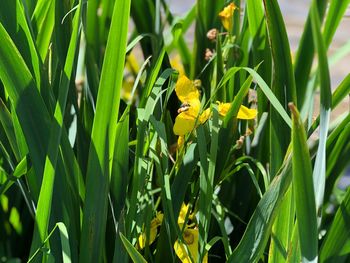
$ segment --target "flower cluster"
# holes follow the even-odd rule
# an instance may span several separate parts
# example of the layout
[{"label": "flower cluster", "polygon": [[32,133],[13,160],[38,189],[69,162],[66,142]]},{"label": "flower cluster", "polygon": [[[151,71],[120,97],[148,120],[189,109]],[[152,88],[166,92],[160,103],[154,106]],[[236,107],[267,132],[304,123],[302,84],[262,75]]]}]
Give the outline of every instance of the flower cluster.
[{"label": "flower cluster", "polygon": [[[182,237],[183,242],[177,239],[174,244],[174,250],[176,254],[183,263],[190,263],[198,261],[198,250],[199,232],[198,227],[196,223],[189,224],[186,220],[186,215],[188,214],[190,207],[189,205],[182,204],[178,218],[177,222],[179,227],[183,234]],[[148,245],[151,245],[155,241],[157,234],[158,228],[162,223],[163,219],[163,215],[161,212],[157,212],[156,217],[152,219],[150,226],[150,230],[148,240]],[[146,245],[146,233],[143,232],[139,237],[137,247],[142,250]],[[193,213],[188,216],[188,220],[195,220],[195,216]],[[208,263],[208,257],[207,252],[203,259],[203,263]]]},{"label": "flower cluster", "polygon": [[[176,84],[175,91],[178,98],[182,103],[178,111],[179,113],[175,120],[175,123],[173,129],[174,134],[179,135],[179,142],[183,140],[183,136],[189,133],[193,130],[199,125],[204,123],[210,118],[211,114],[211,109],[209,108],[205,109],[200,115],[201,106],[200,99],[200,93],[198,89],[195,84],[184,75],[181,75],[178,80]],[[239,110],[237,117],[239,119],[254,119],[258,112],[254,109],[250,109],[242,105]],[[221,116],[225,116],[227,113],[232,103],[226,103],[218,102],[218,111]]]}]

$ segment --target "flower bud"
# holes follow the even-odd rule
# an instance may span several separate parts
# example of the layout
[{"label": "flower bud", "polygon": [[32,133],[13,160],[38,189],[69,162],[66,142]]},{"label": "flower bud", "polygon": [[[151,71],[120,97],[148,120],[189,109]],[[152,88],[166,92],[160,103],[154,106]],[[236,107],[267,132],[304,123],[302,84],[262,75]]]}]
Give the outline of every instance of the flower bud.
[{"label": "flower bud", "polygon": [[208,61],[213,57],[213,52],[209,49],[207,48],[205,52],[205,60]]},{"label": "flower bud", "polygon": [[207,32],[207,38],[212,41],[215,41],[218,33],[218,30],[215,28],[212,29]]}]

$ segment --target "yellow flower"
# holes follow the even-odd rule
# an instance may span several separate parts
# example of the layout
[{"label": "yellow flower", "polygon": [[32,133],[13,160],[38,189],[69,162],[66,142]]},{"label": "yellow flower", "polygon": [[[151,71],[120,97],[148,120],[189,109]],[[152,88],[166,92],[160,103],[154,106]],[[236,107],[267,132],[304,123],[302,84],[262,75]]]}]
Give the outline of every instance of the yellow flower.
[{"label": "yellow flower", "polygon": [[219,14],[219,16],[221,19],[222,24],[226,30],[231,31],[233,26],[233,15],[235,10],[238,9],[236,5],[233,3],[231,3],[223,9]]},{"label": "yellow flower", "polygon": [[181,75],[178,80],[176,84],[175,91],[179,99],[183,104],[179,110],[179,114],[176,118],[173,130],[176,135],[184,135],[190,132],[194,129],[200,109],[200,101],[199,99],[200,95],[199,91],[196,87],[191,80],[188,79],[185,75]]},{"label": "yellow flower", "polygon": [[154,241],[157,235],[157,228],[162,224],[163,218],[163,214],[160,212],[159,212],[155,215],[157,216],[153,219],[152,220],[150,226],[150,231],[148,239],[147,239],[146,235],[147,234],[143,232],[139,237],[138,240],[138,247],[139,249],[143,249],[146,245],[146,239],[148,240],[148,245],[151,245]]},{"label": "yellow flower", "polygon": [[[181,228],[182,226],[185,222],[186,216],[188,212],[189,208],[190,210],[190,205],[188,204],[186,205],[183,203],[180,210],[178,218],[178,224]],[[192,220],[194,218],[194,214],[190,214],[188,217],[188,219]]]},{"label": "yellow flower", "polygon": [[[241,105],[237,115],[238,120],[239,119],[244,119],[246,120],[255,118],[257,114],[257,111],[254,109],[250,109],[242,105]],[[221,116],[225,116],[230,108],[231,104],[232,103],[224,103],[218,102],[218,111]]]},{"label": "yellow flower", "polygon": [[[199,91],[192,81],[188,79],[185,75],[181,75],[176,84],[175,91],[179,100],[183,103],[178,111],[179,113],[175,120],[175,123],[173,129],[175,135],[183,136],[192,131],[197,125],[202,124],[208,120],[211,115],[211,111],[210,108],[204,110],[202,114],[199,116],[200,108],[200,95]],[[257,112],[255,109],[250,109],[241,105],[237,117],[239,119],[255,119]],[[225,116],[228,111],[230,107],[231,103],[224,103],[218,102],[218,111],[221,116]],[[181,139],[181,143],[183,143],[183,139]]]},{"label": "yellow flower", "polygon": [[[183,240],[186,244],[188,250],[186,250],[186,246],[177,239],[174,244],[174,249],[176,254],[183,263],[192,263],[191,256],[195,263],[198,259],[198,247],[199,233],[197,227],[193,228],[190,228],[196,225],[194,224],[190,225],[186,224],[184,229],[183,236]],[[186,216],[190,208],[189,204],[185,205],[184,202],[181,207],[180,212],[178,218],[178,224],[181,229],[185,223]],[[208,260],[207,252],[203,258],[203,262],[207,262]],[[189,219],[193,219],[195,215],[191,213],[188,217]]]},{"label": "yellow flower", "polygon": [[[174,244],[174,249],[176,254],[183,263],[193,263],[198,261],[198,247],[199,233],[198,228],[191,229],[187,227],[184,231],[183,235],[183,239],[187,246],[190,256],[187,252],[185,245],[181,243],[180,243],[178,239]],[[208,262],[208,257],[207,252],[203,258],[203,262]],[[192,256],[193,262],[191,259]]]}]

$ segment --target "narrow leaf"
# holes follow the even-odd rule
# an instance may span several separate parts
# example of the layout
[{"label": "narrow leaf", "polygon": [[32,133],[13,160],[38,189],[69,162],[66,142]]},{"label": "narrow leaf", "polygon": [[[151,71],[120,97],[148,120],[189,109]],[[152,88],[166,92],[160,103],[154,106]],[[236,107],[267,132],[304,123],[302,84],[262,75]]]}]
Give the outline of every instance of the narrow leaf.
[{"label": "narrow leaf", "polygon": [[296,107],[291,102],[290,107],[292,114],[293,127],[292,128],[292,136],[293,158],[292,162],[293,172],[293,186],[296,210],[296,215],[298,222],[299,233],[301,252],[303,262],[317,262],[317,247],[318,234],[317,227],[316,212],[314,188],[312,178],[312,170],[310,154],[307,143],[306,132]]}]

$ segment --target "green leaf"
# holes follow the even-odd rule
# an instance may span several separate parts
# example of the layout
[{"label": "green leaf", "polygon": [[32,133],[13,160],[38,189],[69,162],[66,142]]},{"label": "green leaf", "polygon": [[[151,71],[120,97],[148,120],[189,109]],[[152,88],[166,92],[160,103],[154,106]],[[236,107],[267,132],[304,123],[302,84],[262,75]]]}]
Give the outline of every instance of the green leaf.
[{"label": "green leaf", "polygon": [[165,53],[165,48],[163,47],[159,55],[155,61],[150,73],[150,75],[147,79],[147,81],[145,89],[142,94],[141,102],[140,103],[140,107],[144,107],[146,103],[147,99],[150,95],[152,91],[153,86],[155,83],[157,79],[157,77],[161,68]]},{"label": "green leaf", "polygon": [[350,226],[350,189],[349,187],[344,198],[340,205],[340,207],[338,208],[332,223],[322,244],[320,251],[320,262],[328,262],[326,263],[335,262],[345,262],[346,257],[347,257],[346,253],[342,253],[342,250],[349,240],[350,232],[349,224]]},{"label": "green leaf", "polygon": [[198,210],[199,217],[199,244],[200,258],[203,259],[205,252],[205,246],[207,243],[208,236],[211,219],[211,214],[213,197],[214,187],[214,179],[218,150],[219,118],[219,114],[217,109],[217,105],[213,105],[213,118],[210,127],[210,139],[211,137],[210,146],[210,152],[207,157],[206,151],[207,145],[205,137],[204,132],[203,126],[199,126],[197,130],[198,132],[198,147],[200,159],[200,168],[201,172],[200,176],[199,211]]},{"label": "green leaf", "polygon": [[29,70],[14,44],[1,23],[0,25],[0,42],[2,43],[0,47],[0,77],[8,93],[10,98],[13,103],[30,152],[31,160],[35,168],[38,177],[36,180],[40,183],[40,177],[43,173],[45,157],[48,143],[49,133],[48,129],[44,129],[41,127],[48,127],[50,118],[46,107],[40,95],[34,80]]},{"label": "green leaf", "polygon": [[[264,0],[268,34],[270,42],[272,59],[274,65],[272,75],[272,85],[271,89],[285,110],[287,110],[287,103],[290,102],[297,104],[296,89],[294,75],[291,60],[291,53],[288,39],[283,19],[277,0]],[[290,141],[290,130],[281,117],[275,110],[271,108],[270,113],[270,172],[273,177],[278,170],[282,162]]]},{"label": "green leaf", "polygon": [[[262,77],[266,83],[271,83],[271,74],[272,68],[270,47],[268,41],[268,36],[266,26],[266,19],[264,13],[263,1],[248,0],[246,3],[248,20],[249,25],[249,29],[253,43],[252,44],[253,65],[256,65],[262,62],[262,63],[259,67],[258,72]],[[258,96],[258,116],[260,117],[263,112],[267,111],[268,106],[266,97],[264,95],[261,90],[257,90]]]},{"label": "green leaf", "polygon": [[311,159],[307,143],[306,132],[300,118],[299,113],[294,105],[290,103],[290,107],[292,114],[293,125],[292,130],[293,166],[293,187],[296,211],[296,216],[298,223],[300,245],[303,262],[317,262],[318,236],[316,213],[315,196],[312,175]]},{"label": "green leaf", "polygon": [[128,184],[128,178],[129,164],[128,166],[129,158],[129,149],[128,145],[129,139],[129,108],[127,108],[118,122],[117,127],[116,139],[115,148],[113,159],[113,163],[111,177],[111,182],[110,186],[111,190],[111,195],[115,217],[118,218],[125,204],[126,192]]},{"label": "green leaf", "polygon": [[278,212],[278,215],[275,220],[273,227],[272,226],[271,240],[269,252],[269,262],[285,262],[287,258],[287,253],[290,242],[292,236],[292,232],[294,224],[295,212],[294,206],[293,193],[292,188],[290,188],[285,196],[281,206]]},{"label": "green leaf", "polygon": [[12,150],[17,160],[20,159],[20,154],[17,143],[16,138],[15,131],[12,120],[11,115],[7,108],[2,99],[0,99],[0,121],[4,130],[11,147]]},{"label": "green leaf", "polygon": [[175,219],[178,216],[181,206],[184,201],[186,190],[187,190],[187,186],[190,181],[192,174],[192,172],[197,162],[199,157],[198,152],[196,148],[198,147],[197,143],[192,143],[188,148],[183,158],[183,160],[171,186],[171,193],[174,211]]},{"label": "green leaf", "polygon": [[[70,254],[69,243],[69,239],[66,227],[65,226],[62,222],[59,222],[55,224],[55,225],[48,235],[45,238],[42,242],[40,246],[34,251],[33,255],[29,258],[27,262],[29,263],[33,261],[37,256],[40,252],[44,251],[44,247],[51,237],[56,229],[57,228],[59,229],[60,233],[62,249],[63,262],[70,262]],[[49,254],[49,256],[53,256],[51,255]]]},{"label": "green leaf", "polygon": [[120,237],[123,243],[125,248],[129,254],[134,263],[147,263],[147,262],[142,256],[136,249],[127,239],[122,233],[119,233]]},{"label": "green leaf", "polygon": [[230,257],[229,256],[228,262],[257,262],[265,251],[265,247],[271,234],[271,228],[283,199],[291,183],[292,178],[291,173],[291,159],[289,155],[285,160],[281,168],[271,183],[269,188],[265,193],[259,202],[253,214],[250,219],[246,229],[242,238]]},{"label": "green leaf", "polygon": [[65,111],[70,79],[72,74],[75,58],[77,42],[78,43],[79,32],[80,12],[81,4],[80,2],[78,11],[75,15],[73,30],[70,43],[64,70],[60,85],[61,87],[56,104],[54,115],[54,119],[50,127],[50,136],[47,155],[46,154],[42,186],[40,190],[36,216],[36,220],[30,254],[32,254],[46,236],[50,220],[51,204],[53,193],[56,169],[57,158],[59,152],[59,148],[63,126],[63,115]]},{"label": "green leaf", "polygon": [[[261,78],[259,74],[257,73],[252,69],[248,68],[243,68],[246,70],[252,75],[254,79],[258,84],[260,88],[263,92],[270,102],[271,104],[282,119],[283,119],[285,124],[290,128],[292,127],[291,120],[285,109],[280,102],[273,92],[268,86],[265,81]],[[279,134],[282,134],[280,133],[276,136],[281,137]]]},{"label": "green leaf", "polygon": [[[14,43],[26,64],[34,79],[37,84],[37,88],[40,88],[41,79],[40,72],[40,61],[39,56],[36,49],[35,43],[32,37],[31,25],[27,22],[25,10],[23,7],[22,1],[18,0],[12,1],[2,1],[1,6],[0,15],[0,19],[1,23],[4,27]],[[20,29],[22,31],[17,31]]]},{"label": "green leaf", "polygon": [[328,1],[330,2],[326,18],[324,23],[324,27],[323,36],[326,48],[327,48],[327,50],[331,43],[335,33],[347,9],[350,2],[349,0],[345,0],[341,1]]},{"label": "green leaf", "polygon": [[[86,180],[86,193],[80,245],[80,262],[97,262],[103,259],[106,219],[107,221],[107,201],[109,177],[112,168],[115,145],[116,129],[116,124],[118,116],[120,99],[120,93],[123,75],[115,73],[123,72],[125,59],[125,54],[127,43],[128,24],[130,8],[130,0],[117,0],[114,5],[112,20],[105,53],[100,81],[96,107],[96,112],[93,125]],[[95,20],[91,20],[91,27]],[[90,38],[94,33],[90,31]],[[96,9],[95,12],[92,16],[96,16]]]},{"label": "green leaf", "polygon": [[[314,54],[315,50],[314,43],[311,26],[311,9],[310,9],[304,29],[295,58],[294,68],[295,70],[295,78],[297,90],[298,106],[300,110],[307,102],[306,100],[306,95],[311,88],[312,90],[312,86],[308,85],[310,72],[314,58]],[[320,21],[322,21],[326,11],[328,0],[317,0],[317,7]]]},{"label": "green leaf", "polygon": [[291,241],[288,247],[287,256],[287,263],[301,262],[300,248],[299,241],[298,227],[298,223],[297,221],[294,225]]},{"label": "green leaf", "polygon": [[319,144],[314,167],[313,176],[313,180],[316,202],[316,208],[318,212],[322,208],[325,187],[326,169],[325,165],[326,155],[326,143],[329,123],[330,113],[332,103],[331,99],[332,99],[331,93],[330,78],[328,66],[327,54],[325,44],[320,31],[321,26],[317,8],[317,2],[314,0],[311,9],[311,25],[314,42],[318,57],[318,74],[320,81],[320,133]]},{"label": "green leaf", "polygon": [[31,19],[32,23],[33,30],[36,38],[36,45],[42,61],[45,61],[46,56],[48,52],[55,21],[55,0],[38,0],[33,14]]},{"label": "green leaf", "polygon": [[350,93],[350,74],[348,74],[343,80],[334,92],[331,99],[332,103],[332,110]]},{"label": "green leaf", "polygon": [[64,263],[68,263],[71,262],[71,254],[70,249],[69,238],[66,226],[62,223],[60,221],[57,225],[59,229],[60,233],[60,237],[62,249],[62,255],[63,261]]},{"label": "green leaf", "polygon": [[[8,189],[17,181],[20,185],[22,183],[16,179],[18,179],[28,172],[28,164],[27,157],[24,157],[18,164],[15,168],[13,172],[12,176],[8,176],[8,177],[5,183],[1,184],[0,191],[0,195],[1,195],[5,194]],[[26,198],[28,198],[27,195]]]}]

